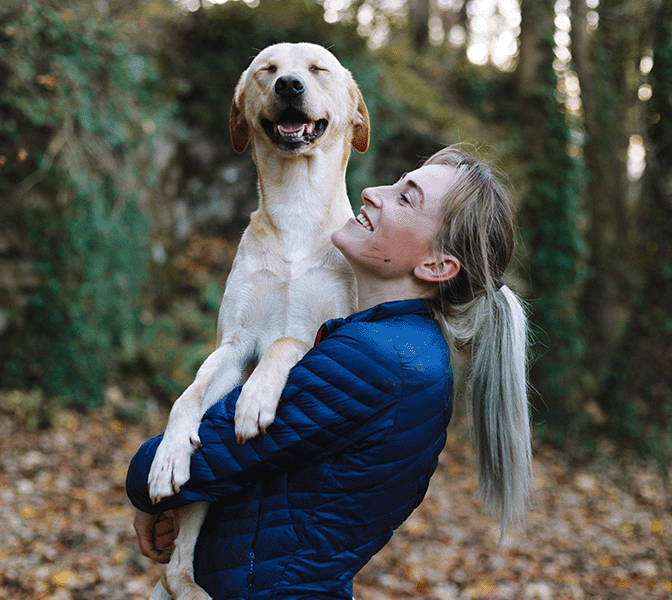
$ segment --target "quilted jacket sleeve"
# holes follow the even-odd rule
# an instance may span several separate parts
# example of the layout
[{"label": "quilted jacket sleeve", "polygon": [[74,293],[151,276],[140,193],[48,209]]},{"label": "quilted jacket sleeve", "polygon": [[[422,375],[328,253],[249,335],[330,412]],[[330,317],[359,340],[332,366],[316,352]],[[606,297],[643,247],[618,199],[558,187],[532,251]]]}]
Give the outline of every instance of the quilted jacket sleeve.
[{"label": "quilted jacket sleeve", "polygon": [[237,492],[261,478],[270,477],[320,461],[373,435],[378,436],[393,424],[400,390],[400,361],[392,345],[381,345],[361,332],[368,326],[360,324],[345,327],[313,348],[292,370],[279,405],[275,422],[267,429],[267,434],[253,439],[242,445],[237,444],[233,427],[235,404],[241,388],[234,390],[207,412],[199,431],[203,447],[192,456],[191,478],[179,494],[153,506],[147,495],[147,474],[161,437],[155,438],[143,445],[132,461],[127,478],[127,492],[134,505],[142,511],[156,513],[197,501],[212,501]]}]

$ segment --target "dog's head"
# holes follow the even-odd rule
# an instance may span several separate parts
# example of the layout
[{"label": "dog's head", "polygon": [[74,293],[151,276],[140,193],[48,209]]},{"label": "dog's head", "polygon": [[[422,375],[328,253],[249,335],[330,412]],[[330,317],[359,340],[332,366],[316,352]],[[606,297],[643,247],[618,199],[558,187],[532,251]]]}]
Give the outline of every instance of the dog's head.
[{"label": "dog's head", "polygon": [[297,154],[310,152],[321,144],[332,144],[344,140],[360,152],[367,151],[369,140],[369,115],[362,96],[352,76],[329,51],[320,46],[306,43],[293,44],[281,43],[269,47],[259,53],[241,77],[236,89],[230,115],[230,130],[234,149],[241,154],[250,141],[266,144],[283,154]]}]

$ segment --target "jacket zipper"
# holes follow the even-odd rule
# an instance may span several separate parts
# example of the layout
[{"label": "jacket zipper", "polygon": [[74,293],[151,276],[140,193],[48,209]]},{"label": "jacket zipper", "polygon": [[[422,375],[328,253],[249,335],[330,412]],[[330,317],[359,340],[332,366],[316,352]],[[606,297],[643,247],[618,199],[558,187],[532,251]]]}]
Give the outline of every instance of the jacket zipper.
[{"label": "jacket zipper", "polygon": [[253,586],[255,577],[254,572],[254,563],[255,559],[254,550],[259,531],[262,512],[263,501],[265,488],[265,484],[263,481],[260,486],[258,513],[256,526],[253,538],[251,543],[249,555],[248,554],[249,562],[249,570],[246,579],[248,587],[249,589]]},{"label": "jacket zipper", "polygon": [[253,550],[250,550],[249,557],[249,571],[247,577],[247,581],[248,587],[252,587],[254,580],[254,554]]}]

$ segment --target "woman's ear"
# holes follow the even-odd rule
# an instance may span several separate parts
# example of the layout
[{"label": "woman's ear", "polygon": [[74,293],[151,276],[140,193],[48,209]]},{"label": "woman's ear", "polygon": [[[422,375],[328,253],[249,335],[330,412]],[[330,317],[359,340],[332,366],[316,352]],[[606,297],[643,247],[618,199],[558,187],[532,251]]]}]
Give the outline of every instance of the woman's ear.
[{"label": "woman's ear", "polygon": [[455,277],[459,272],[461,266],[459,260],[455,257],[451,255],[442,254],[424,262],[414,269],[414,275],[419,279],[426,282],[433,283],[444,281],[448,281]]}]

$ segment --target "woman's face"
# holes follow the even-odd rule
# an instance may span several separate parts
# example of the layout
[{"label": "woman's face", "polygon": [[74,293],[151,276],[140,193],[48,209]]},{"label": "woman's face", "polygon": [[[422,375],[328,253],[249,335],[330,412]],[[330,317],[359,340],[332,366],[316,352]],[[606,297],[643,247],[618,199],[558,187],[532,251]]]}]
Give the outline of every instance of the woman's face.
[{"label": "woman's face", "polygon": [[381,278],[388,279],[411,276],[424,261],[431,260],[435,255],[433,243],[436,238],[443,219],[442,208],[444,195],[454,174],[453,168],[445,165],[428,165],[406,174],[396,184],[365,189],[362,194],[363,206],[356,219],[350,219],[343,227],[332,234],[332,242],[344,255],[355,269],[360,268],[374,272]]}]

